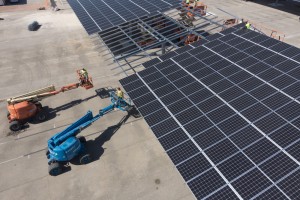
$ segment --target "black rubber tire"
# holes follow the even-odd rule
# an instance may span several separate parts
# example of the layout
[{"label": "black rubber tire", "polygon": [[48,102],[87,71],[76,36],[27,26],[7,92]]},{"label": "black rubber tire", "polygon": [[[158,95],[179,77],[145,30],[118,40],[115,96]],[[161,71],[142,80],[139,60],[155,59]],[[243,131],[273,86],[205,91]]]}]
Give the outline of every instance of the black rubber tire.
[{"label": "black rubber tire", "polygon": [[81,143],[86,143],[86,138],[83,136],[79,136],[78,138]]},{"label": "black rubber tire", "polygon": [[48,156],[50,153],[48,149],[45,151],[46,156]]},{"label": "black rubber tire", "polygon": [[36,114],[35,119],[37,122],[42,122],[46,121],[47,117],[48,117],[45,111],[43,110],[40,111]]},{"label": "black rubber tire", "polygon": [[21,128],[21,124],[17,121],[13,121],[9,124],[9,128],[10,130],[15,132],[20,130]]},{"label": "black rubber tire", "polygon": [[85,155],[81,155],[79,159],[80,164],[83,164],[81,165],[87,164],[91,162],[91,158],[89,154],[83,154]]},{"label": "black rubber tire", "polygon": [[62,168],[60,164],[56,162],[55,163],[51,163],[48,167],[48,169],[49,175],[54,176],[56,176],[62,173]]}]

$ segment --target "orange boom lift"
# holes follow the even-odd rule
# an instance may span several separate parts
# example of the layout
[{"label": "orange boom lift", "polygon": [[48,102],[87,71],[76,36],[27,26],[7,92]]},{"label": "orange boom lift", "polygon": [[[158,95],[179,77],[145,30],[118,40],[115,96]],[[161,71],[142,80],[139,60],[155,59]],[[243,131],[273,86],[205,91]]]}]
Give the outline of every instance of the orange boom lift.
[{"label": "orange boom lift", "polygon": [[[90,77],[86,78],[81,75],[80,70],[77,70],[78,78],[80,83],[75,83],[64,86],[59,90],[55,90],[55,88],[53,85],[34,91],[25,94],[10,98],[6,100],[8,104],[7,107],[8,112],[7,113],[7,118],[9,122],[9,127],[11,131],[19,131],[22,127],[22,125],[29,121],[33,119],[38,122],[44,122],[47,118],[47,114],[43,108],[40,102],[42,99],[67,91],[78,88],[79,87],[83,87],[87,89],[93,88],[92,78]],[[5,101],[4,99],[0,101]]]}]

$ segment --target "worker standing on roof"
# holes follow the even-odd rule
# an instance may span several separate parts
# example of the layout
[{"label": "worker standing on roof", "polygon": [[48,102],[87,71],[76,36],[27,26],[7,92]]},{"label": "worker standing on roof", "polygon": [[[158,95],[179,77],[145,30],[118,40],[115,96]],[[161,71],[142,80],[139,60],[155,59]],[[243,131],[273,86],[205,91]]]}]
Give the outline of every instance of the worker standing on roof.
[{"label": "worker standing on roof", "polygon": [[82,76],[84,83],[88,83],[88,73],[86,69],[84,68],[83,67],[80,71],[80,75]]},{"label": "worker standing on roof", "polygon": [[248,21],[245,26],[247,28],[245,29],[250,29],[251,27],[251,25]]},{"label": "worker standing on roof", "polygon": [[189,4],[190,2],[190,0],[186,0],[186,4]]},{"label": "worker standing on roof", "polygon": [[116,93],[116,94],[118,98],[119,99],[123,99],[124,98],[124,94],[120,87],[118,87]]}]

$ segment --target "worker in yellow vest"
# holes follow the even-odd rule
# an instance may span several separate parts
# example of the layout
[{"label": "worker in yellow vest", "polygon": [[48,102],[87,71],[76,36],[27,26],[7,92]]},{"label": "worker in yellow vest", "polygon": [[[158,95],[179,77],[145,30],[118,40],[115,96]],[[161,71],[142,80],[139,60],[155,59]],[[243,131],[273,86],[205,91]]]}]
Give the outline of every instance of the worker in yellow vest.
[{"label": "worker in yellow vest", "polygon": [[186,0],[186,4],[189,4],[190,2],[190,0]]},{"label": "worker in yellow vest", "polygon": [[88,73],[86,69],[84,68],[83,67],[80,71],[80,75],[82,76],[83,82],[81,83],[88,83]]},{"label": "worker in yellow vest", "polygon": [[250,29],[251,27],[251,25],[248,21],[245,26],[246,26],[246,29]]},{"label": "worker in yellow vest", "polygon": [[119,99],[123,99],[124,98],[124,94],[120,87],[118,87],[116,93],[116,94]]}]

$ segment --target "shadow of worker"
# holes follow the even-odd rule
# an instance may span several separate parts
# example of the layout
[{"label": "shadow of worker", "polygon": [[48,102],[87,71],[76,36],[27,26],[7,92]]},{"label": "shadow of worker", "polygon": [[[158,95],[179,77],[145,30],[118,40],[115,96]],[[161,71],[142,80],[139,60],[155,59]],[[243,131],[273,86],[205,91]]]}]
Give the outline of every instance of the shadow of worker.
[{"label": "shadow of worker", "polygon": [[91,157],[91,162],[98,160],[101,157],[105,150],[103,147],[103,144],[110,140],[112,137],[121,127],[127,121],[131,115],[129,114],[128,114],[122,118],[118,124],[114,125],[109,127],[104,131],[96,138],[93,140],[88,140],[86,144],[87,152]]}]

